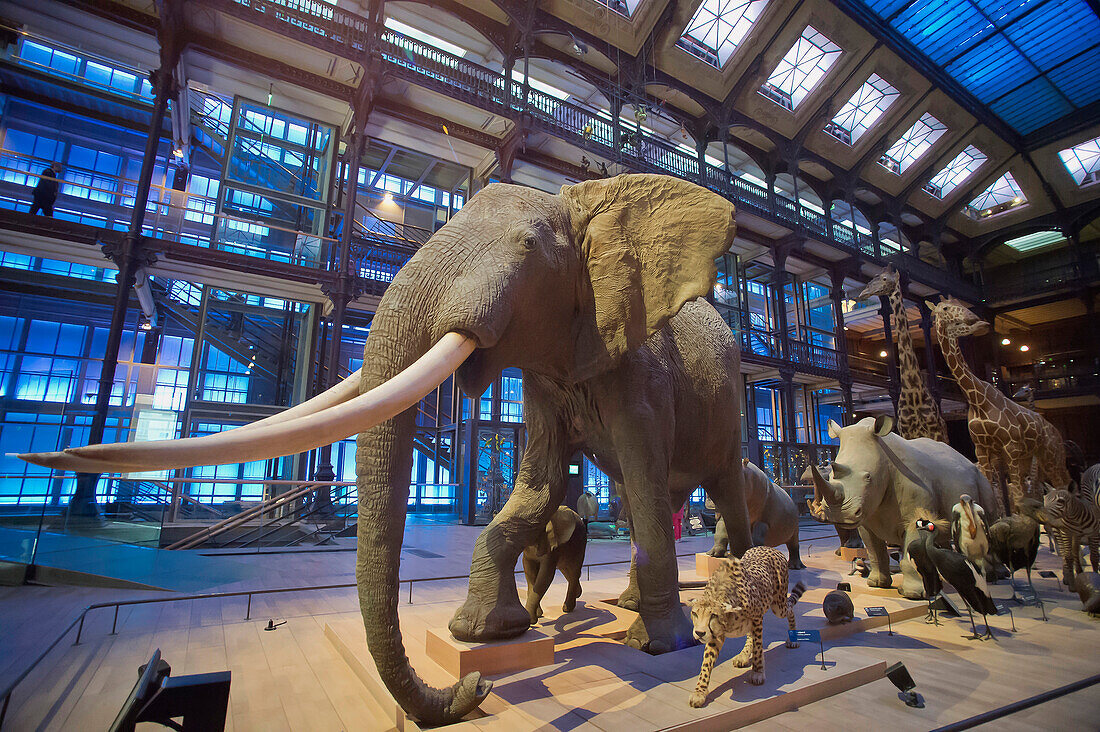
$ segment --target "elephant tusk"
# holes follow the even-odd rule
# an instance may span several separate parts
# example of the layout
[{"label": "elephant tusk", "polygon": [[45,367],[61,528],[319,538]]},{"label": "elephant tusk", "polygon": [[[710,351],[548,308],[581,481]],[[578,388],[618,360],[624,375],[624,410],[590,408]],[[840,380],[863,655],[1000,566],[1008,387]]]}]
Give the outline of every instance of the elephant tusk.
[{"label": "elephant tusk", "polygon": [[302,403],[278,413],[235,429],[240,430],[251,430],[256,428],[285,422],[298,418],[311,415],[345,402],[357,396],[362,373],[360,368],[327,390]]},{"label": "elephant tusk", "polygon": [[[264,460],[305,451],[343,439],[392,418],[414,405],[452,374],[476,348],[476,341],[464,335],[450,331],[427,352],[405,370],[366,393],[324,409],[317,406],[337,399],[347,390],[346,382],[294,409],[310,405],[309,413],[298,411],[299,416],[235,429],[203,437],[174,440],[101,444],[47,453],[26,453],[18,456],[25,461],[59,470],[88,473],[137,472]],[[327,400],[315,401],[325,395]]]}]

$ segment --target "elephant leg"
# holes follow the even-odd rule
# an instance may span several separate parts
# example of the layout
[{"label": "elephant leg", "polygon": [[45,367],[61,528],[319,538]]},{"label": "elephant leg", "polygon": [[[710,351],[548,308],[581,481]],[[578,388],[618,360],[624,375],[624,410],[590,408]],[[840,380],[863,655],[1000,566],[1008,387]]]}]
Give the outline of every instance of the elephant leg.
[{"label": "elephant leg", "polygon": [[[914,563],[904,549],[900,552],[899,561],[902,574],[902,584],[899,592],[908,599],[932,599],[925,597],[924,583]],[[902,547],[908,547],[909,543],[918,538],[918,531],[915,527],[915,522],[909,522],[913,525],[906,529],[902,543]]]},{"label": "elephant leg", "polygon": [[693,627],[680,604],[677,562],[673,537],[671,502],[667,487],[668,459],[658,457],[659,447],[644,444],[621,450],[619,454],[631,454],[639,457],[623,466],[624,489],[629,499],[634,547],[634,563],[639,595],[638,610],[639,616],[627,631],[625,642],[629,646],[657,654],[695,645]]},{"label": "elephant leg", "polygon": [[[530,558],[524,553],[521,558],[521,562],[523,567],[527,586],[527,600],[526,605],[529,609],[533,601],[536,605],[541,601],[541,597],[535,600],[535,587],[538,575],[539,567],[539,561]],[[532,625],[537,621],[537,616],[532,616]]]},{"label": "elephant leg", "polygon": [[890,572],[890,558],[886,542],[867,529],[861,526],[858,531],[869,554],[870,574],[867,580],[868,586],[888,588],[892,586],[892,580]]},{"label": "elephant leg", "polygon": [[743,473],[739,460],[735,467],[704,486],[715,505],[723,520],[730,552],[735,556],[741,557],[753,544],[743,482]]},{"label": "elephant leg", "polygon": [[635,532],[632,520],[628,514],[627,518],[630,531],[631,541],[631,561],[628,576],[628,584],[626,588],[620,595],[618,601],[618,607],[634,611],[639,611],[640,595],[638,583],[637,560],[637,547],[635,543]]},{"label": "elephant leg", "polygon": [[553,552],[543,557],[538,563],[537,573],[534,584],[529,590],[526,608],[532,625],[538,623],[538,618],[543,615],[541,601],[552,582],[556,568],[557,552]]},{"label": "elephant leg", "polygon": [[571,547],[567,547],[559,559],[558,568],[568,583],[565,601],[562,608],[563,612],[572,612],[575,608],[577,599],[581,593],[580,576],[584,561],[584,544],[581,542],[579,551],[570,551]]},{"label": "elephant leg", "polygon": [[477,538],[472,557],[467,600],[455,613],[449,625],[452,635],[458,640],[476,642],[516,637],[530,627],[530,615],[519,599],[514,574],[517,559],[524,547],[532,544],[565,496],[566,468],[572,447],[565,438],[565,432],[556,415],[550,415],[534,396],[535,384],[526,393],[528,441],[518,472],[513,492],[503,508]]}]

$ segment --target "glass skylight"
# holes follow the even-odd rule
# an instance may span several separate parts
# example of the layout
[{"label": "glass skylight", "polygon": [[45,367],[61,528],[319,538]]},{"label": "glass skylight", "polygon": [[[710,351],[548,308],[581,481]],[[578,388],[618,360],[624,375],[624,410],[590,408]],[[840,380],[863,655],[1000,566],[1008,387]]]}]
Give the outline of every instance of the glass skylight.
[{"label": "glass skylight", "polygon": [[703,0],[677,45],[716,68],[724,66],[758,19],[768,0]]},{"label": "glass skylight", "polygon": [[594,0],[594,1],[611,9],[627,17],[631,17],[634,12],[637,8],[641,0]]},{"label": "glass skylight", "polygon": [[793,110],[819,83],[841,54],[841,49],[811,26],[807,26],[800,37],[779,63],[772,75],[760,89],[760,93],[784,107]]},{"label": "glass skylight", "polygon": [[1042,231],[1025,235],[1005,242],[1007,246],[1019,252],[1026,252],[1041,248],[1064,241],[1065,237],[1062,233],[1055,231]]},{"label": "glass skylight", "polygon": [[1100,182],[1100,136],[1093,139],[1059,152],[1059,156],[1076,183],[1082,187],[1095,183]]},{"label": "glass skylight", "polygon": [[876,74],[872,74],[867,80],[838,112],[825,128],[828,133],[851,146],[875,123],[899,95],[898,91]]},{"label": "glass skylight", "polygon": [[1002,212],[1011,208],[1021,205],[1026,202],[1026,197],[1010,172],[1006,172],[968,204],[967,211],[972,217],[977,218]]},{"label": "glass skylight", "polygon": [[946,126],[926,112],[903,136],[888,149],[879,162],[890,171],[900,175],[906,171],[910,165],[922,156],[946,131]]},{"label": "glass skylight", "polygon": [[968,146],[951,161],[924,186],[924,190],[934,197],[942,199],[953,191],[959,184],[965,180],[987,160],[986,156],[974,146]]},{"label": "glass skylight", "polygon": [[439,49],[445,52],[460,57],[467,56],[467,50],[459,46],[427,33],[387,16],[383,24],[388,28],[398,33]]}]

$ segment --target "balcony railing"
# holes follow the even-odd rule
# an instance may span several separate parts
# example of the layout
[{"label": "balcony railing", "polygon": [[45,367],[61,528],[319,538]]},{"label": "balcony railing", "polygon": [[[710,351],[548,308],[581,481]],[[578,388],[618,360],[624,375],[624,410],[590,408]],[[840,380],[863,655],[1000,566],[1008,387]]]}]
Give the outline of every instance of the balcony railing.
[{"label": "balcony railing", "polygon": [[[871,236],[836,223],[827,228],[822,215],[778,193],[754,184],[709,163],[700,168],[698,157],[649,132],[625,128],[620,122],[619,148],[615,149],[615,125],[607,113],[562,100],[528,87],[525,98],[522,84],[506,81],[503,74],[388,29],[382,32],[380,52],[387,71],[416,84],[431,88],[485,110],[510,117],[525,113],[530,126],[640,172],[657,172],[681,177],[711,188],[751,212],[765,215],[786,226],[841,248],[883,262],[888,258],[918,259],[876,243]],[[205,0],[212,5],[257,24],[329,50],[338,48],[350,58],[359,59],[368,42],[366,19],[327,3],[312,2],[294,7],[272,0]],[[920,279],[933,287],[973,299],[980,299],[973,285],[931,266],[920,269]]]}]

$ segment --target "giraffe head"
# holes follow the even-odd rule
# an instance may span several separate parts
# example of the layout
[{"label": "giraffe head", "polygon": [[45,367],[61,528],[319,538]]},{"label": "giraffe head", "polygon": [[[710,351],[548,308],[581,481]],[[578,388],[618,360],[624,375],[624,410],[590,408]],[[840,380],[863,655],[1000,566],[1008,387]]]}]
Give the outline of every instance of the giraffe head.
[{"label": "giraffe head", "polygon": [[983,335],[988,332],[990,327],[988,323],[980,319],[961,302],[951,297],[942,299],[939,303],[925,302],[932,313],[936,331],[939,336],[955,339],[962,337],[974,335]]},{"label": "giraffe head", "polygon": [[860,294],[857,299],[861,301],[873,296],[878,296],[887,298],[895,291],[899,284],[899,276],[893,265],[888,265],[868,283]]}]

